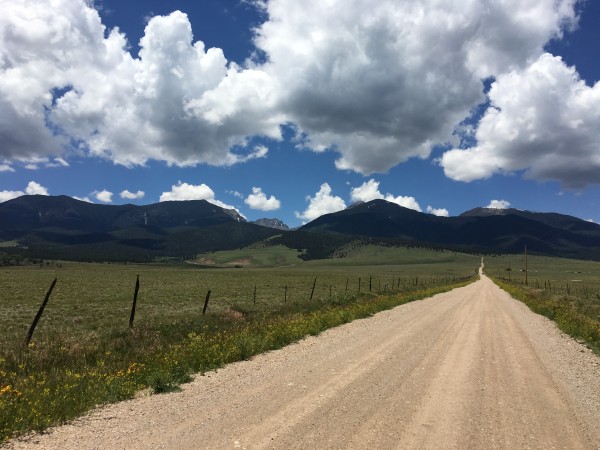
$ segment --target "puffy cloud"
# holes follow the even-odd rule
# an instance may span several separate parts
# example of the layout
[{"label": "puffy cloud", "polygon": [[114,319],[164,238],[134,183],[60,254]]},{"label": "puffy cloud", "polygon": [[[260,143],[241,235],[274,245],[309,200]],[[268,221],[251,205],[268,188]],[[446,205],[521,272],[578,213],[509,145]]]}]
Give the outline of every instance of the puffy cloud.
[{"label": "puffy cloud", "polygon": [[537,58],[550,38],[560,36],[563,28],[575,24],[574,0],[523,0],[440,2],[436,0],[385,0],[374,2],[367,0],[329,0],[325,6],[321,0],[271,0],[266,5],[268,20],[257,29],[256,45],[267,55],[267,63],[261,68],[279,83],[282,109],[297,126],[306,146],[318,151],[333,149],[340,154],[336,167],[366,174],[385,171],[411,157],[428,157],[433,145],[450,142],[454,129],[469,115],[473,107],[484,101],[482,79],[502,73],[508,68],[523,68],[532,56]]},{"label": "puffy cloud", "polygon": [[252,193],[243,201],[252,209],[267,211],[271,211],[279,209],[281,206],[281,202],[277,198],[273,196],[267,197],[260,187],[252,187]]},{"label": "puffy cloud", "polygon": [[42,195],[46,196],[50,194],[48,194],[48,189],[40,184],[34,181],[30,181],[27,186],[24,192],[28,195]]},{"label": "puffy cloud", "polygon": [[[366,174],[386,170],[411,157],[428,157],[433,145],[453,140],[453,131],[484,99],[481,78],[502,75],[506,70],[521,71],[542,53],[545,43],[576,22],[573,0],[514,0],[449,2],[401,0],[306,1],[286,0],[254,1],[265,12],[266,21],[256,29],[255,43],[265,62],[250,59],[243,68],[228,62],[220,48],[206,48],[201,40],[194,42],[189,18],[179,11],[149,19],[137,58],[129,54],[126,36],[117,29],[106,30],[96,10],[85,0],[4,0],[0,6],[0,135],[3,141],[0,157],[7,161],[29,162],[38,157],[60,157],[72,142],[82,143],[70,151],[103,157],[124,165],[144,164],[150,159],[183,166],[198,164],[228,165],[266,156],[266,147],[249,148],[250,137],[258,135],[280,140],[282,124],[295,124],[301,145],[320,152],[331,148],[339,153],[336,167]],[[498,168],[502,161],[493,160],[489,168],[478,166],[476,177]]]},{"label": "puffy cloud", "polygon": [[40,184],[34,181],[30,181],[26,187],[24,191],[7,191],[9,190],[0,191],[0,203],[19,197],[25,195],[48,195],[48,189]]},{"label": "puffy cloud", "polygon": [[201,162],[218,165],[228,165],[266,156],[266,148],[245,149],[249,137],[255,135],[280,138],[280,124],[286,120],[273,110],[272,81],[264,71],[243,68],[228,62],[219,48],[206,49],[202,41],[193,42],[191,26],[186,15],[178,10],[167,16],[156,16],[150,19],[140,43],[139,57],[135,58],[129,53],[126,37],[117,28],[107,32],[96,10],[86,0],[41,0],[26,5],[20,0],[6,0],[0,7],[0,133],[3,137],[2,157],[24,161],[33,158],[61,153],[71,139],[82,142],[84,151],[125,165],[144,164],[149,158],[183,166]]},{"label": "puffy cloud", "polygon": [[384,197],[379,190],[379,185],[380,183],[373,179],[371,179],[359,186],[351,189],[351,199],[354,203],[358,201],[367,202],[376,199],[383,199]]},{"label": "puffy cloud", "polygon": [[2,190],[4,191],[0,191],[0,203],[19,197],[24,195],[26,194],[22,191],[14,191]]},{"label": "puffy cloud", "polygon": [[172,185],[171,191],[165,192],[162,193],[159,199],[160,202],[167,201],[201,200],[205,200],[222,208],[227,209],[234,209],[239,212],[237,209],[216,199],[214,191],[207,185],[203,183],[199,185],[193,185],[179,181],[177,185]]},{"label": "puffy cloud", "polygon": [[325,214],[333,213],[342,210],[346,208],[346,204],[341,197],[332,195],[332,189],[328,183],[323,183],[320,187],[319,191],[313,197],[307,196],[306,199],[309,203],[307,209],[301,213],[296,212],[295,214],[297,218],[309,221],[313,220]]},{"label": "puffy cloud", "polygon": [[544,54],[526,69],[516,69],[499,77],[493,84],[489,94],[491,105],[484,114],[476,133],[477,145],[466,149],[454,149],[445,153],[441,159],[441,163],[447,176],[460,181],[470,181],[491,176],[495,173],[503,173],[525,170],[525,177],[541,180],[556,180],[568,187],[577,188],[599,183],[600,161],[600,82],[591,87],[579,78],[574,68],[566,66],[562,60],[549,54]]},{"label": "puffy cloud", "polygon": [[162,193],[159,199],[160,202],[167,201],[197,200],[205,200],[214,199],[215,193],[209,186],[203,183],[199,185],[193,185],[179,181],[176,185],[173,185],[171,191]]},{"label": "puffy cloud", "polygon": [[135,199],[142,199],[145,195],[144,191],[139,190],[136,192],[131,192],[128,190],[124,190],[119,194],[121,198],[134,200]]},{"label": "puffy cloud", "polygon": [[422,210],[415,198],[411,196],[401,196],[403,195],[395,196],[389,192],[384,196],[379,190],[379,185],[380,183],[373,179],[371,179],[361,185],[351,189],[351,199],[353,202],[358,201],[366,202],[377,199],[384,199],[389,202],[395,203],[401,206],[421,212]]},{"label": "puffy cloud", "polygon": [[386,194],[385,200],[389,202],[395,203],[406,208],[412,209],[416,211],[421,212],[422,210],[419,204],[414,197],[410,196],[394,196],[391,194]]},{"label": "puffy cloud", "polygon": [[430,206],[427,206],[427,213],[442,217],[447,217],[449,216],[449,212],[447,209],[443,208],[434,208]]},{"label": "puffy cloud", "polygon": [[103,59],[104,29],[96,11],[86,5],[83,0],[63,0],[28,3],[16,0],[6,0],[0,6],[0,134],[4,143],[0,151],[5,158],[24,161],[44,155],[61,153],[67,139],[59,134],[55,128],[47,126],[47,113],[53,106],[53,93],[70,85],[77,75],[90,70],[90,75],[98,71],[96,65],[91,63],[94,58]]},{"label": "puffy cloud", "polygon": [[14,168],[13,168],[8,164],[0,164],[0,172],[15,172]]},{"label": "puffy cloud", "polygon": [[511,205],[509,201],[503,200],[491,200],[490,204],[487,205],[486,208],[495,209],[506,209],[510,208]]},{"label": "puffy cloud", "polygon": [[96,199],[101,202],[106,203],[112,203],[112,199],[113,193],[105,189],[104,190],[97,192],[94,193]]}]

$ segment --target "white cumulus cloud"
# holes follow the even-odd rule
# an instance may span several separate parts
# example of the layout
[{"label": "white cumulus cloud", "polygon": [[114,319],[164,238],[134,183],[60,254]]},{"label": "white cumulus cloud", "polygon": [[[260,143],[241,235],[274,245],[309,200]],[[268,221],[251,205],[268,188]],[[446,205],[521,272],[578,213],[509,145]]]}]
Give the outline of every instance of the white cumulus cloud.
[{"label": "white cumulus cloud", "polygon": [[260,187],[252,187],[252,193],[243,201],[252,209],[267,211],[271,211],[279,209],[281,207],[281,203],[276,197],[272,195],[269,197],[264,193]]},{"label": "white cumulus cloud", "polygon": [[567,187],[578,188],[599,183],[600,161],[600,82],[591,87],[581,80],[573,67],[569,67],[559,58],[544,53],[528,67],[511,71],[498,77],[489,93],[491,103],[480,123],[475,136],[478,143],[474,147],[450,150],[443,155],[441,163],[447,176],[456,180],[469,181],[489,177],[496,173],[507,173],[524,170],[526,177],[541,180],[557,180]]},{"label": "white cumulus cloud", "polygon": [[487,208],[494,209],[506,209],[510,208],[511,204],[511,203],[505,200],[491,200],[489,204],[485,207]]},{"label": "white cumulus cloud", "polygon": [[394,196],[391,194],[387,194],[384,199],[389,202],[395,203],[406,208],[412,209],[419,212],[423,212],[419,204],[415,198],[411,196],[404,196],[400,195],[398,196]]},{"label": "white cumulus cloud", "polygon": [[34,181],[30,181],[27,186],[24,192],[28,195],[42,195],[46,196],[50,194],[48,194],[48,189],[40,184]]},{"label": "white cumulus cloud", "polygon": [[159,199],[160,202],[167,201],[201,200],[205,200],[224,209],[235,209],[239,214],[239,212],[235,207],[222,202],[222,201],[216,199],[214,191],[207,185],[203,183],[199,185],[194,185],[179,181],[176,185],[172,185],[171,191],[163,192]]},{"label": "white cumulus cloud", "polygon": [[3,139],[0,156],[21,161],[54,155],[60,158],[71,139],[80,140],[89,154],[106,158],[123,165],[143,164],[150,159],[186,166],[202,162],[217,165],[228,165],[266,156],[266,147],[245,148],[249,136],[260,135],[279,139],[280,125],[286,121],[273,107],[272,82],[264,71],[241,67],[227,61],[221,49],[205,47],[202,41],[193,41],[191,25],[186,14],[176,11],[166,16],[155,16],[149,20],[142,38],[138,58],[130,55],[126,36],[117,29],[107,30],[92,3],[85,0],[41,0],[25,3],[20,0],[5,0],[0,5],[0,133]]},{"label": "white cumulus cloud", "polygon": [[436,216],[443,217],[449,217],[449,212],[447,209],[443,208],[434,208],[430,206],[427,206],[427,213],[432,214]]},{"label": "white cumulus cloud", "polygon": [[119,194],[121,198],[128,199],[141,199],[145,196],[145,192],[140,190],[136,192],[131,192],[128,190],[124,190]]},{"label": "white cumulus cloud", "polygon": [[25,195],[42,195],[46,196],[49,195],[47,188],[38,183],[34,181],[30,181],[26,187],[24,191],[12,191],[6,190],[0,191],[0,203],[19,197]]},{"label": "white cumulus cloud", "polygon": [[379,190],[380,183],[373,179],[370,179],[362,184],[362,185],[351,189],[351,199],[353,202],[360,201],[366,202],[377,199],[383,199],[389,202],[395,203],[401,206],[421,212],[422,210],[416,199],[411,196],[404,196],[400,195],[396,196],[390,193],[383,195]]},{"label": "white cumulus cloud", "polygon": [[112,203],[112,199],[113,193],[105,189],[101,191],[94,192],[95,198],[99,201],[105,203]]},{"label": "white cumulus cloud", "polygon": [[453,132],[477,104],[484,102],[482,79],[500,74],[507,70],[525,67],[530,59],[538,56],[549,39],[561,36],[563,30],[575,24],[574,0],[521,0],[441,2],[437,0],[356,0],[352,1],[330,0],[324,5],[322,0],[272,0],[265,3],[268,20],[258,28],[256,44],[267,56],[267,63],[261,68],[279,83],[274,87],[281,98],[280,104],[290,121],[296,124],[306,146],[317,151],[332,149],[340,154],[336,164],[339,169],[349,169],[365,174],[385,171],[411,157],[428,157],[434,144],[451,142]]},{"label": "white cumulus cloud", "polygon": [[[281,139],[281,124],[295,126],[300,145],[319,152],[329,149],[339,154],[336,167],[366,174],[385,171],[411,157],[429,157],[433,145],[453,143],[455,129],[484,98],[482,78],[497,77],[496,91],[490,93],[492,102],[499,102],[512,74],[527,74],[530,64],[542,55],[545,44],[576,24],[575,0],[516,0],[443,2],[436,0],[327,0],[285,0],[255,1],[264,11],[265,22],[256,27],[254,42],[263,59],[249,59],[242,67],[228,61],[221,48],[207,48],[201,40],[194,40],[188,16],[178,11],[149,19],[141,40],[139,56],[130,54],[126,36],[117,29],[107,30],[92,2],[84,0],[3,0],[0,4],[0,153],[4,165],[15,161],[37,167],[40,157],[57,164],[71,152],[85,153],[128,166],[156,160],[183,167],[198,164],[229,165],[267,156],[267,147],[249,147],[253,136]],[[448,177],[469,180],[498,171],[528,169],[531,177],[571,180],[572,172],[582,173],[586,184],[597,165],[588,163],[595,134],[579,143],[577,137],[597,128],[597,107],[591,94],[569,97],[567,112],[582,112],[561,121],[561,131],[579,127],[582,133],[571,133],[549,147],[538,165],[511,155],[506,144],[488,158],[491,146],[500,137],[492,138],[487,123],[481,125],[480,157],[474,150],[468,155],[474,166],[470,174],[459,173],[452,162],[464,154],[448,153],[443,160]],[[522,97],[538,115],[544,112],[534,90]],[[556,153],[568,160],[567,173],[560,165],[546,166]],[[544,138],[537,138],[530,147],[544,148]],[[560,152],[564,143],[570,143],[569,151]],[[70,148],[71,142],[81,142],[80,148]]]},{"label": "white cumulus cloud", "polygon": [[4,191],[0,191],[0,203],[25,195],[23,191],[16,191],[2,190]]},{"label": "white cumulus cloud", "polygon": [[361,201],[366,202],[377,199],[383,199],[384,197],[379,190],[379,184],[381,184],[372,178],[361,185],[357,187],[352,188],[350,195],[353,202]]},{"label": "white cumulus cloud", "polygon": [[346,208],[346,204],[341,197],[332,195],[332,189],[328,183],[323,183],[320,187],[319,191],[315,193],[314,197],[309,196],[305,197],[309,204],[305,211],[301,213],[297,212],[295,213],[297,218],[308,221],[313,220],[325,214],[333,213],[342,210]]}]

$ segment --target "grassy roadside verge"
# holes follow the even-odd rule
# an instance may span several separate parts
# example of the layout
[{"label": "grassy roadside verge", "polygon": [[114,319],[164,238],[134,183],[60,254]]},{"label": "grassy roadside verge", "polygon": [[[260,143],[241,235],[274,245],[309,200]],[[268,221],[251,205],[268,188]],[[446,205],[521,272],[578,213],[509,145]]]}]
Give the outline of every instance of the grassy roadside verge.
[{"label": "grassy roadside verge", "polygon": [[310,335],[315,335],[325,330],[390,308],[466,285],[477,279],[473,277],[466,281],[399,294],[381,295],[365,295],[355,298],[345,298],[325,304],[315,304],[297,310],[291,309],[282,313],[272,314],[266,313],[247,319],[241,313],[231,316],[208,317],[201,323],[181,323],[165,325],[160,329],[139,329],[112,335],[109,340],[100,342],[92,350],[65,344],[58,335],[43,348],[34,346],[15,353],[0,353],[0,444],[15,435],[30,431],[39,431],[82,415],[97,405],[131,398],[144,389],[149,388],[156,392],[175,390],[181,384],[191,380],[191,374],[213,370],[231,362],[247,359],[254,355],[282,347]]},{"label": "grassy roadside verge", "polygon": [[497,285],[507,292],[514,298],[524,303],[534,312],[553,320],[562,331],[586,345],[600,356],[600,320],[596,317],[591,316],[577,310],[577,299],[570,298],[565,295],[558,295],[542,290],[521,286],[517,286],[501,280],[495,277],[490,277]]}]

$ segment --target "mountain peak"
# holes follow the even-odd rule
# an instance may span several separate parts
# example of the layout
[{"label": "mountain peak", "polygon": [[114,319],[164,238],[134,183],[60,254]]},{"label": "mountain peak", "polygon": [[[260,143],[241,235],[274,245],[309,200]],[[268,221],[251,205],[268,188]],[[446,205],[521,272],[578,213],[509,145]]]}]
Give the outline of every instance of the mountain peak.
[{"label": "mountain peak", "polygon": [[518,209],[512,208],[494,208],[482,207],[478,207],[462,213],[460,216],[465,217],[472,217],[476,216],[480,217],[493,216],[502,216],[510,214],[513,214],[524,211]]},{"label": "mountain peak", "polygon": [[275,218],[262,218],[252,222],[250,222],[264,227],[287,231],[290,230],[290,227],[280,220]]}]

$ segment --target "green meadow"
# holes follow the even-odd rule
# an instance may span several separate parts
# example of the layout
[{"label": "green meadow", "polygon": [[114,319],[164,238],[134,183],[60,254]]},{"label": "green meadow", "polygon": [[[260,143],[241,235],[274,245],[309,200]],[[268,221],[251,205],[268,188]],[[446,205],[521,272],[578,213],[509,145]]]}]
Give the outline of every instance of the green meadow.
[{"label": "green meadow", "polygon": [[[46,261],[35,266],[0,267],[0,442],[13,435],[33,430],[41,430],[81,415],[98,404],[130,398],[142,392],[158,393],[175,390],[195,373],[201,373],[290,343],[304,337],[361,317],[473,281],[480,260],[478,256],[416,248],[396,248],[349,243],[328,260],[302,261],[302,252],[276,246],[255,246],[240,250],[199,255],[193,262],[159,265],[99,264]],[[58,281],[29,346],[24,347],[24,338],[53,278]],[[140,285],[133,329],[128,327],[136,279],[139,275]],[[209,289],[211,293],[206,315],[201,314]]]},{"label": "green meadow", "polygon": [[527,256],[527,277],[525,271],[525,255],[503,255],[484,258],[486,272],[503,288],[516,298],[528,305],[530,309],[555,321],[559,328],[600,354],[600,262],[536,256]]},{"label": "green meadow", "polygon": [[[527,281],[529,286],[533,288],[568,294],[584,298],[593,296],[597,300],[596,294],[600,294],[600,262],[551,257],[527,255]],[[504,255],[484,258],[486,272],[494,276],[508,279],[510,274],[511,283],[525,284],[525,255],[520,255]],[[510,267],[510,271],[506,270]]]}]

